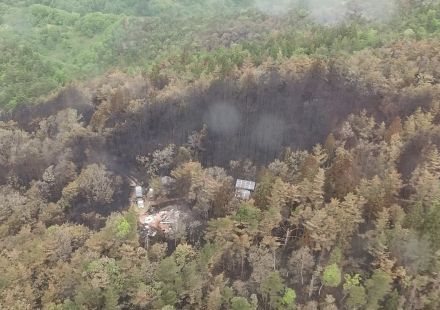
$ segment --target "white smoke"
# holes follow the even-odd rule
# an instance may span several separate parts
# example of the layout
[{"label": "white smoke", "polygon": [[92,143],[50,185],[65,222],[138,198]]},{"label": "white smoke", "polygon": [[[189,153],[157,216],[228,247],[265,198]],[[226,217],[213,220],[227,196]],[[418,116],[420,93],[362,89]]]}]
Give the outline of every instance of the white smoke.
[{"label": "white smoke", "polygon": [[397,5],[395,1],[389,0],[369,0],[367,1],[358,1],[356,5],[358,10],[361,15],[368,19],[373,20],[386,20],[392,17],[396,11]]},{"label": "white smoke", "polygon": [[381,21],[386,20],[392,17],[396,10],[396,0],[277,0],[255,0],[254,4],[257,9],[266,15],[281,16],[293,10],[304,12],[310,18],[316,22],[325,25],[333,25],[342,22],[351,14],[355,14],[363,17],[369,20],[376,21]]},{"label": "white smoke", "polygon": [[276,1],[270,0],[255,0],[255,5],[258,10],[265,14],[277,16],[278,15],[283,15],[290,10],[295,7],[296,3],[295,2],[297,1],[289,0],[280,0]]},{"label": "white smoke", "polygon": [[231,135],[237,132],[240,122],[241,118],[240,113],[235,106],[227,103],[218,103],[211,106],[205,116],[206,121],[209,129],[213,131],[214,133],[224,135]]},{"label": "white smoke", "polygon": [[264,114],[266,115],[261,116],[257,123],[255,125],[253,129],[253,134],[252,136],[253,140],[259,148],[266,150],[276,150],[281,147],[286,126],[283,120],[277,116]]},{"label": "white smoke", "polygon": [[345,1],[337,0],[308,0],[306,6],[306,11],[308,11],[311,18],[315,21],[321,24],[328,25],[336,24],[342,22],[346,18],[348,13],[348,9],[347,5]]}]

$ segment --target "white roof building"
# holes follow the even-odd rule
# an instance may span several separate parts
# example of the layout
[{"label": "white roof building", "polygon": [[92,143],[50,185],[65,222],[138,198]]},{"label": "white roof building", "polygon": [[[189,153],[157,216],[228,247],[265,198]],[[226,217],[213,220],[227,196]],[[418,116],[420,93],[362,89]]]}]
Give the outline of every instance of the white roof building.
[{"label": "white roof building", "polygon": [[236,189],[241,189],[245,190],[254,191],[255,189],[256,183],[252,181],[245,180],[239,179],[237,179],[236,184]]},{"label": "white roof building", "polygon": [[142,187],[140,186],[136,186],[135,188],[135,192],[136,198],[142,198],[143,194],[142,191]]},{"label": "white roof building", "polygon": [[236,184],[236,191],[235,196],[240,199],[245,200],[249,200],[251,195],[251,191],[255,191],[256,183],[252,181],[247,180],[237,179]]}]

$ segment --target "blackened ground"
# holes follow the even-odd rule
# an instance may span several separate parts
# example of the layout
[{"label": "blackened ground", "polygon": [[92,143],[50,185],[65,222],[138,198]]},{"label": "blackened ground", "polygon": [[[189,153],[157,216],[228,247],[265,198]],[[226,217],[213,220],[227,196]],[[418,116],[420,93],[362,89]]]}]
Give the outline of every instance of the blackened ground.
[{"label": "blackened ground", "polygon": [[205,92],[194,89],[191,96],[185,98],[185,103],[171,101],[147,104],[140,112],[124,116],[115,126],[116,128],[107,139],[107,150],[127,162],[133,161],[137,154],[146,154],[172,143],[179,145],[185,143],[189,135],[207,125],[208,135],[205,141],[202,162],[207,165],[225,166],[232,160],[249,158],[262,165],[272,160],[286,147],[307,149],[317,143],[323,143],[328,134],[334,130],[350,113],[355,113],[367,108],[371,110],[380,103],[380,98],[362,95],[339,79],[331,82],[320,79],[313,79],[289,84],[283,81],[275,79],[266,83],[269,85],[247,89],[245,93],[239,90],[235,84],[227,81],[215,81]]}]

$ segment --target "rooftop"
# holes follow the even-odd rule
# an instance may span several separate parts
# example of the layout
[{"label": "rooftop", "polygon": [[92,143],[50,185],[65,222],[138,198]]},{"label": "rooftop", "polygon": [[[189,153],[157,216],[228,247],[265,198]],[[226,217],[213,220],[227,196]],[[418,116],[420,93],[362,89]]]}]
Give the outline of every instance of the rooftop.
[{"label": "rooftop", "polygon": [[143,194],[142,191],[142,187],[140,186],[136,186],[135,189],[135,194],[137,198],[142,198]]},{"label": "rooftop", "polygon": [[255,189],[256,183],[252,181],[247,180],[237,179],[236,184],[236,188],[239,189],[243,189],[251,191],[254,191]]}]

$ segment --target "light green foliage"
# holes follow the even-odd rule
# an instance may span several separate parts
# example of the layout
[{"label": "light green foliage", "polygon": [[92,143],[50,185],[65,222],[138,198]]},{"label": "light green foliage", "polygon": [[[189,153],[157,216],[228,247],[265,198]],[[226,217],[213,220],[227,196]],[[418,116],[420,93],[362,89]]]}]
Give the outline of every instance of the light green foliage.
[{"label": "light green foliage", "polygon": [[287,306],[290,306],[294,305],[297,296],[295,291],[294,290],[290,288],[286,288],[284,295],[282,299],[282,303]]},{"label": "light green foliage", "polygon": [[48,24],[62,26],[72,26],[79,19],[80,15],[77,13],[70,13],[66,11],[39,4],[35,4],[29,7],[29,9],[32,17],[32,21],[35,26],[42,26]]},{"label": "light green foliage", "polygon": [[78,30],[83,34],[89,37],[92,37],[102,32],[107,29],[110,25],[114,24],[118,21],[119,17],[115,15],[105,14],[100,12],[91,13],[86,15],[79,20],[77,24]]},{"label": "light green foliage", "polygon": [[361,284],[361,277],[359,274],[355,274],[352,276],[346,273],[344,276],[345,281],[343,285],[343,289],[349,297],[345,301],[346,305],[350,308],[358,308],[362,306],[366,303],[366,293],[365,289]]},{"label": "light green foliage", "polygon": [[229,304],[230,306],[230,303],[233,297],[234,297],[234,293],[233,289],[228,286],[225,286],[221,291],[221,297],[224,305],[225,304]]},{"label": "light green foliage", "polygon": [[338,267],[336,263],[335,263],[326,267],[323,272],[322,278],[322,282],[325,286],[336,287],[341,283],[341,271],[339,267]]},{"label": "light green foliage", "polygon": [[343,288],[345,290],[350,290],[352,287],[360,285],[361,277],[359,274],[355,274],[352,276],[349,274],[345,274],[344,277],[345,283],[344,281]]},{"label": "light green foliage", "polygon": [[131,230],[131,226],[129,222],[124,218],[122,218],[117,225],[117,230],[116,235],[121,238],[125,237],[129,234]]}]

